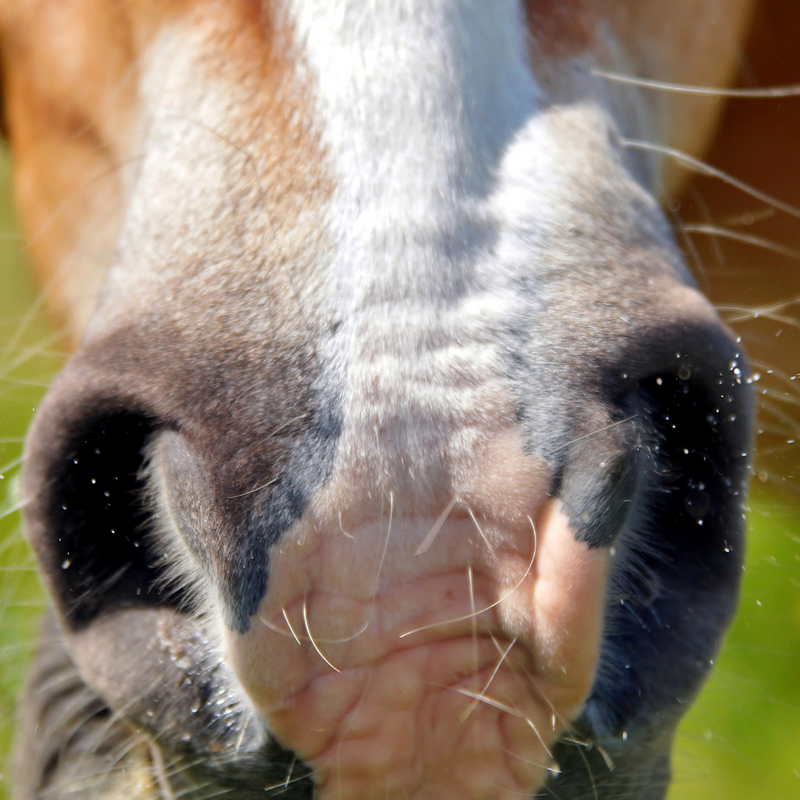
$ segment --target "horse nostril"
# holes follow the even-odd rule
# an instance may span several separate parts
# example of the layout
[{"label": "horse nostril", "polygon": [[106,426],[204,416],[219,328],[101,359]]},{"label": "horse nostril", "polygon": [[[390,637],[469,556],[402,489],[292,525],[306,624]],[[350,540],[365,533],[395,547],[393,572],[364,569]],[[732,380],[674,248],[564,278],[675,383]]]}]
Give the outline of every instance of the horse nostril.
[{"label": "horse nostril", "polygon": [[702,519],[711,510],[711,500],[704,484],[688,492],[685,499],[684,504],[687,512],[695,519]]},{"label": "horse nostril", "polygon": [[576,531],[592,544],[610,543],[631,513],[645,500],[651,504],[666,492],[680,492],[669,512],[698,521],[740,501],[722,502],[720,498],[740,491],[745,474],[752,429],[752,393],[748,377],[748,367],[737,343],[706,307],[687,312],[676,312],[667,323],[645,323],[635,332],[628,332],[602,354],[591,354],[584,359],[592,366],[581,370],[575,395],[581,399],[572,409],[574,435],[557,462],[558,492],[567,507],[575,510]]},{"label": "horse nostril", "polygon": [[740,353],[736,352],[705,362],[681,363],[672,369],[640,381],[636,393],[641,410],[643,428],[648,431],[657,471],[663,484],[681,488],[680,513],[702,523],[704,517],[720,512],[719,493],[737,492],[743,478],[748,458],[751,432],[752,396],[746,366]]},{"label": "horse nostril", "polygon": [[615,531],[613,564],[607,597],[606,636],[597,680],[584,719],[595,737],[616,736],[630,728],[632,719],[680,719],[687,698],[693,696],[708,670],[736,607],[743,552],[743,506],[752,430],[752,395],[746,364],[735,342],[718,323],[705,320],[702,324],[688,325],[640,339],[621,363],[610,361],[602,373],[599,405],[628,420],[635,430],[637,477],[623,525]]},{"label": "horse nostril", "polygon": [[25,486],[29,530],[67,624],[76,630],[90,624],[99,614],[134,606],[175,604],[177,600],[165,587],[160,556],[151,537],[142,470],[147,442],[154,429],[154,422],[146,416],[122,410],[97,412],[69,420],[55,437],[51,433],[47,413],[43,424],[37,425],[28,443],[29,457]]}]

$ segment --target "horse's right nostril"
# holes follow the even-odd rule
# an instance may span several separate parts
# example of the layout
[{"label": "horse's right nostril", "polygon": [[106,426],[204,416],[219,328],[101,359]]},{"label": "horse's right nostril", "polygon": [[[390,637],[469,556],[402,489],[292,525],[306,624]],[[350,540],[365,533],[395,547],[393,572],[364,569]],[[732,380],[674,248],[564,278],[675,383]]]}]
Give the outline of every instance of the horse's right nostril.
[{"label": "horse's right nostril", "polygon": [[[42,559],[66,624],[77,630],[91,623],[100,614],[136,606],[177,605],[179,599],[168,591],[163,575],[164,563],[153,541],[142,472],[147,442],[155,427],[152,418],[122,409],[104,409],[66,419],[57,436],[53,437],[45,419],[34,431],[29,444],[30,466],[26,475],[29,525],[34,545]],[[66,417],[70,410],[62,409]]]},{"label": "horse's right nostril", "polygon": [[753,417],[753,396],[747,363],[740,347],[719,324],[708,323],[685,329],[675,343],[655,352],[662,365],[638,378],[633,397],[649,455],[649,485],[643,488],[651,504],[664,506],[665,499],[676,524],[721,530],[730,529],[734,538],[741,527],[741,507],[749,462]]}]

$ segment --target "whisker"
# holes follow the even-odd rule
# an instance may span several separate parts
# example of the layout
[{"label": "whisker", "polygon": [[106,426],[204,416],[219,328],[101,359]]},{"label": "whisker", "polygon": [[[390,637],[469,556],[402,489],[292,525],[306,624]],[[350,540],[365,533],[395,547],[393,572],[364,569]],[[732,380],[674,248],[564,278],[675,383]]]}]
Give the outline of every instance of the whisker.
[{"label": "whisker", "polygon": [[375,587],[373,595],[377,594],[380,583],[380,579],[388,549],[389,542],[391,535],[393,521],[394,495],[393,491],[389,491],[389,517],[386,535],[384,539],[383,548],[381,554],[375,579]]},{"label": "whisker", "polygon": [[623,138],[619,141],[624,148],[653,152],[668,156],[691,171],[700,174],[720,179],[747,194],[789,215],[800,219],[800,209],[771,196],[734,177],[727,172],[711,166],[702,161],[674,148],[643,141]]},{"label": "whisker", "polygon": [[62,334],[57,332],[50,334],[33,345],[21,348],[16,356],[12,358],[11,354],[17,350],[23,338],[44,304],[44,297],[39,297],[31,306],[23,317],[19,320],[15,332],[5,343],[0,377],[6,382],[14,371],[38,356],[56,357],[60,360],[64,358],[63,354],[53,349],[62,338]]},{"label": "whisker", "polygon": [[618,426],[626,423],[638,417],[638,415],[633,415],[609,424],[591,432],[570,440],[564,444],[553,450],[554,453],[559,452],[564,449],[571,446],[576,443],[598,435],[601,433]]},{"label": "whisker", "polygon": [[328,658],[324,655],[314,639],[309,628],[308,613],[307,603],[304,601],[302,610],[305,629],[312,646],[322,660],[336,672],[341,674],[341,671],[330,662]]},{"label": "whisker", "polygon": [[287,612],[283,606],[281,609],[284,618],[289,629],[291,633],[298,645],[301,645],[302,643],[292,625]]},{"label": "whisker", "polygon": [[800,427],[798,422],[793,415],[783,410],[780,405],[776,404],[765,397],[764,392],[759,397],[759,406],[762,411],[777,419],[781,423],[785,426],[785,431],[795,434],[800,431]]},{"label": "whisker", "polygon": [[32,245],[36,243],[47,231],[71,203],[87,190],[109,177],[113,176],[120,172],[126,167],[142,161],[146,156],[144,152],[129,158],[116,162],[109,168],[95,175],[83,183],[67,196],[58,205],[31,236],[25,240],[26,250],[30,250]]},{"label": "whisker", "polygon": [[0,506],[0,519],[4,519],[19,512],[25,506],[21,499],[17,499],[12,502],[4,503]]},{"label": "whisker", "polygon": [[[480,693],[483,697],[489,689],[493,681],[511,650],[517,642],[516,636],[509,644],[507,648],[502,652],[500,658],[494,668],[486,683]],[[460,717],[460,722],[464,723],[478,706],[479,701],[475,698],[467,709]]]},{"label": "whisker", "polygon": [[0,475],[8,472],[23,463],[24,457],[22,453],[17,457],[12,459],[5,463],[0,466]]},{"label": "whisker", "polygon": [[800,250],[786,247],[763,237],[743,233],[727,228],[709,224],[691,224],[681,226],[686,233],[708,235],[718,238],[727,239],[756,246],[790,258],[800,260]]},{"label": "whisker", "polygon": [[286,778],[283,784],[284,788],[287,788],[291,782],[291,780],[294,769],[297,759],[296,755],[294,755],[288,769]]},{"label": "whisker", "polygon": [[266,439],[270,439],[275,437],[280,433],[296,422],[301,422],[307,419],[311,416],[310,412],[306,412],[291,418],[285,421],[266,436]]},{"label": "whisker", "polygon": [[433,526],[425,537],[415,553],[415,555],[420,555],[425,553],[430,547],[457,503],[457,499],[454,495],[453,497],[439,516]]},{"label": "whisker", "polygon": [[[586,770],[591,782],[591,786],[594,800],[600,800],[599,793],[595,777],[585,751],[585,750],[579,747],[577,751],[584,763]],[[592,745],[588,744],[590,750]]]},{"label": "whisker", "polygon": [[555,760],[553,755],[550,749],[545,742],[538,729],[531,719],[525,716],[525,721],[532,729],[542,745],[550,759],[553,761]]},{"label": "whisker", "polygon": [[797,319],[777,316],[777,313],[800,303],[800,294],[788,299],[757,307],[751,308],[729,305],[719,305],[715,308],[720,312],[736,312],[735,316],[728,317],[726,321],[730,323],[742,322],[762,318],[768,318],[793,327],[800,325]]},{"label": "whisker", "polygon": [[[750,357],[750,363],[753,368],[760,370],[765,374],[781,382],[788,390],[800,394],[800,374],[790,375],[782,370],[774,368],[764,362]],[[763,375],[760,373],[755,373],[753,377],[754,382],[762,380]]]},{"label": "whisker", "polygon": [[[759,424],[757,434],[769,434],[775,436],[783,437],[787,435],[787,431],[786,427],[762,421]],[[798,443],[797,443],[796,439],[789,439],[786,443],[786,447],[796,448]],[[774,452],[775,448],[770,448],[770,452]]]},{"label": "whisker", "polygon": [[[264,617],[258,617],[259,621],[267,628],[287,638],[292,638],[299,644],[311,640],[299,635],[290,622],[286,610],[281,608],[290,631],[282,630]],[[363,634],[369,627],[370,621],[369,618],[364,625],[354,633],[345,637],[329,639],[317,637],[316,641],[325,644],[343,644],[354,640]]]},{"label": "whisker", "polygon": [[792,395],[772,389],[765,388],[760,391],[761,397],[767,397],[793,406],[800,407],[800,398],[793,397]]},{"label": "whisker", "polygon": [[[704,195],[698,188],[690,184],[688,188],[688,192],[701,214],[706,224],[713,224],[713,215]],[[724,253],[717,239],[712,239],[711,242],[715,257],[718,263],[722,265],[726,261]],[[696,256],[700,261],[700,270],[703,274],[706,271],[692,239],[688,235],[684,234],[685,241],[689,243],[688,247]],[[767,207],[766,210],[771,216],[775,214],[774,209]]]},{"label": "whisker", "polygon": [[[683,248],[686,252],[693,272],[698,278],[706,293],[709,288],[709,281],[706,267],[704,262],[693,239],[689,236],[681,219],[677,211],[670,208],[669,210],[673,223],[674,229],[678,232]],[[716,252],[719,248],[716,239],[712,239],[712,244]]]},{"label": "whisker", "polygon": [[[13,328],[10,333],[3,332],[4,343],[2,351],[0,373],[5,378],[15,369],[38,358],[51,358],[57,354],[57,361],[63,361],[65,354],[58,344],[64,339],[63,332],[57,331],[41,336],[35,332],[37,324],[45,318],[46,290],[41,288],[36,296],[28,302],[22,314],[15,319]],[[45,369],[42,364],[42,372],[52,372],[52,367]],[[12,321],[10,317],[3,321],[4,325]],[[23,240],[21,244],[25,247],[31,246]],[[36,338],[36,342],[27,343],[25,341]],[[12,359],[14,353],[18,354]]]},{"label": "whisker", "polygon": [[164,800],[177,800],[177,799],[171,788],[167,775],[166,768],[161,751],[154,742],[149,742],[150,757],[153,768],[153,772],[159,791],[162,795]]},{"label": "whisker", "polygon": [[286,631],[279,628],[264,617],[259,616],[258,618],[261,623],[270,630],[287,638],[292,638],[301,643],[290,625],[290,631]]},{"label": "whisker", "polygon": [[665,92],[699,96],[722,98],[733,98],[762,99],[800,97],[800,84],[790,84],[783,86],[756,88],[738,88],[712,87],[666,82],[626,75],[597,68],[592,68],[591,73],[614,83]]},{"label": "whisker", "polygon": [[[277,783],[264,787],[263,792],[266,793],[279,789],[288,787],[288,786],[299,782],[307,778],[311,778],[318,772],[316,771],[304,775],[300,775],[296,777],[292,777],[291,780],[286,779]],[[291,767],[293,771],[295,761],[293,761]]]},{"label": "whisker", "polygon": [[724,220],[724,224],[729,227],[744,226],[749,226],[762,221],[775,217],[775,209],[770,207],[766,207],[756,211],[747,211],[731,216],[727,216]]},{"label": "whisker", "polygon": [[598,751],[605,762],[609,772],[613,772],[615,768],[615,765],[609,753],[602,746],[595,744],[595,749]]},{"label": "whisker", "polygon": [[354,536],[346,531],[343,526],[342,519],[342,514],[341,509],[338,513],[338,519],[340,531],[349,539],[354,540],[355,538]]},{"label": "whisker", "polygon": [[488,696],[484,694],[460,687],[455,687],[454,691],[465,696],[476,700],[479,702],[507,713],[512,716],[523,718],[524,716],[520,711],[499,700]]},{"label": "whisker", "polygon": [[790,328],[800,328],[800,320],[774,313],[764,312],[757,310],[755,314],[753,309],[734,306],[724,306],[717,309],[720,313],[729,313],[738,312],[734,316],[726,317],[725,322],[730,325],[735,325],[759,319],[767,319],[773,322],[779,323]]},{"label": "whisker", "polygon": [[467,565],[467,571],[468,589],[470,601],[471,619],[471,634],[473,673],[477,683],[477,674],[479,667],[479,659],[478,642],[476,608],[474,588],[474,578],[472,564]]},{"label": "whisker", "polygon": [[236,495],[231,496],[227,499],[235,499],[243,497],[255,493],[271,486],[278,482],[279,478],[280,477],[276,477],[269,481],[263,484],[252,489]]},{"label": "whisker", "polygon": [[[502,752],[524,763],[544,770],[556,776],[562,773],[560,766],[553,760],[549,765],[532,761],[504,748],[501,748]],[[530,794],[525,796],[530,797]]]},{"label": "whisker", "polygon": [[525,572],[517,583],[513,586],[511,590],[494,602],[483,608],[478,611],[462,616],[428,624],[411,630],[401,634],[398,638],[402,639],[417,633],[432,629],[473,619],[484,613],[491,610],[504,602],[518,590],[530,573],[536,556],[537,548],[537,537],[535,525],[530,517],[527,517],[531,525],[533,534],[533,551],[528,565]]},{"label": "whisker", "polygon": [[492,556],[495,556],[495,551],[493,545],[481,527],[471,507],[467,507],[468,513],[478,532]]},{"label": "whisker", "polygon": [[536,691],[539,697],[543,700],[550,710],[550,719],[551,729],[554,733],[558,727],[559,722],[568,730],[570,725],[569,720],[565,720],[558,712],[555,706],[545,692],[542,690],[536,677],[530,673],[527,669],[523,668],[524,673],[530,683]]}]

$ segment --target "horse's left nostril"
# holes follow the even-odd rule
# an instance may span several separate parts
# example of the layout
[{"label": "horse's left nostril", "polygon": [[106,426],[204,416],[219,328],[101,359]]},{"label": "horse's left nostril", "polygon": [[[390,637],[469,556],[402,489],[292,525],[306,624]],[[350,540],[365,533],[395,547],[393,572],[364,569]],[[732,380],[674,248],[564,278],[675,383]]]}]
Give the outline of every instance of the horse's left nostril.
[{"label": "horse's left nostril", "polygon": [[[575,739],[560,741],[555,754],[563,773],[549,782],[555,796],[577,796],[596,784],[598,796],[629,795],[631,776],[649,788],[654,775],[668,776],[667,752],[673,731],[708,673],[736,608],[742,571],[745,497],[753,423],[753,393],[741,348],[702,300],[690,289],[683,288],[641,301],[639,317],[632,312],[623,319],[608,296],[586,312],[597,315],[589,327],[615,334],[567,353],[568,366],[546,427],[530,414],[532,439],[552,443],[548,459],[555,477],[554,494],[562,501],[575,534],[594,546],[610,548],[611,563],[605,601],[604,635],[596,679],[583,713],[574,725]],[[593,749],[574,744],[581,738],[598,746]],[[551,332],[549,343],[571,333]]]},{"label": "horse's left nostril", "polygon": [[644,487],[651,508],[663,508],[671,528],[690,527],[707,530],[704,538],[729,531],[734,539],[741,527],[741,512],[752,434],[753,401],[748,366],[739,346],[719,327],[710,330],[701,325],[695,333],[669,351],[663,367],[639,378],[634,395],[649,456],[649,485]]},{"label": "horse's left nostril", "polygon": [[565,382],[573,388],[564,392],[557,412],[562,431],[555,437],[546,430],[538,434],[551,449],[547,456],[555,477],[554,493],[563,501],[577,535],[594,546],[609,545],[633,516],[653,517],[652,507],[663,507],[665,495],[675,496],[669,507],[673,528],[678,518],[708,526],[711,519],[739,513],[752,431],[752,395],[747,364],[739,346],[706,307],[690,311],[671,311],[672,319],[662,322],[645,320],[632,330],[624,330],[601,352],[581,353]]}]

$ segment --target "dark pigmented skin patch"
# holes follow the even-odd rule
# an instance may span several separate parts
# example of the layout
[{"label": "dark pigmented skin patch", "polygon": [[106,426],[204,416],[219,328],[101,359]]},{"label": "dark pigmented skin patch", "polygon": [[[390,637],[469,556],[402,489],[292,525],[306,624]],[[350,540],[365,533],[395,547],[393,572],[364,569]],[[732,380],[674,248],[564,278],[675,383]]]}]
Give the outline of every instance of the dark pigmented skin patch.
[{"label": "dark pigmented skin patch", "polygon": [[[126,718],[153,736],[171,767],[175,791],[200,785],[227,786],[243,798],[264,796],[264,786],[283,786],[289,773],[293,776],[289,797],[306,798],[313,792],[306,767],[271,737],[258,717],[241,704],[201,618],[195,616],[194,598],[166,580],[160,540],[152,536],[152,511],[142,469],[147,452],[159,447],[159,437],[181,441],[199,463],[217,526],[198,526],[181,532],[194,539],[188,545],[218,588],[227,626],[245,633],[268,585],[270,548],[302,513],[310,493],[329,476],[339,425],[335,392],[320,390],[313,351],[302,342],[277,354],[268,347],[250,359],[198,356],[189,370],[183,357],[193,345],[171,330],[146,324],[141,328],[126,329],[78,353],[55,383],[30,435],[25,479],[27,532],[42,562],[64,629],[64,647],[42,649],[39,657],[80,672],[88,702],[101,710],[124,708]],[[71,766],[65,761],[51,776],[33,775],[37,792],[52,779],[57,786]],[[99,796],[110,789],[99,777],[87,796]],[[43,708],[25,718],[33,727],[42,721]],[[59,728],[54,726],[49,741],[61,746]]]},{"label": "dark pigmented skin patch", "polygon": [[[208,660],[209,644],[186,617],[157,609],[112,614],[100,622],[96,631],[89,627],[68,650],[54,613],[49,612],[44,621],[40,643],[28,673],[30,684],[48,689],[26,694],[22,708],[15,798],[41,798],[43,787],[68,800],[128,800],[151,783],[154,771],[152,744],[140,735],[131,742],[131,719],[157,742],[175,794],[205,797],[203,787],[223,784],[241,800],[278,796],[306,800],[314,795],[308,768],[261,730],[257,721],[238,713],[224,689],[218,666]],[[100,656],[109,666],[101,681],[102,696],[85,682],[87,663]],[[117,660],[109,663],[103,639],[117,639],[121,626],[129,632],[115,652]],[[231,757],[238,749],[247,752],[234,761]],[[112,709],[125,706],[125,719]],[[76,648],[85,656],[75,659]],[[109,771],[109,764],[120,767]]]}]

